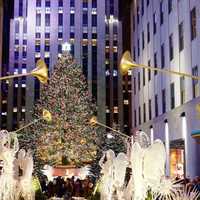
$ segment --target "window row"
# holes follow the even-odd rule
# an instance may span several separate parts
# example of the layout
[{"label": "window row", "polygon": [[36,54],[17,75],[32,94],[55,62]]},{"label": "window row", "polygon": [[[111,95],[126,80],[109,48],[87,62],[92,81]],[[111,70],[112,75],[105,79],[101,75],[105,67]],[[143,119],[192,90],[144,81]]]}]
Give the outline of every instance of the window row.
[{"label": "window row", "polygon": [[[134,125],[135,127],[142,124],[142,117],[141,117],[143,114],[143,123],[144,123],[148,120],[152,120],[153,118],[152,109],[152,99],[149,99],[148,104],[144,103],[143,106],[143,112],[141,106],[139,106],[138,111],[136,110],[134,110]],[[166,101],[167,103],[166,94],[166,89],[163,89],[161,92],[161,97],[160,95],[161,101],[161,108],[159,105],[159,98],[158,94],[155,95],[153,101],[154,99],[154,117],[158,117],[160,113],[161,114],[167,113],[166,112]],[[186,95],[185,86],[185,79],[184,77],[180,77],[180,103],[183,104],[186,102],[186,98],[185,93]],[[176,96],[175,85],[176,84],[172,83],[170,85],[170,109],[174,109],[175,107],[175,100]],[[200,86],[198,81],[196,80],[192,80],[192,88],[193,98],[200,96]],[[198,67],[196,66],[192,68],[192,73],[194,76],[198,76]],[[148,106],[148,118],[147,115],[147,110],[146,106]],[[134,80],[134,84],[135,86],[135,82]],[[137,119],[137,115],[138,113],[138,117]],[[160,108],[161,110],[158,109]],[[138,118],[138,122],[137,120]]]},{"label": "window row", "polygon": [[[88,0],[83,0],[82,3],[83,8],[87,8],[88,6]],[[51,7],[51,0],[45,0],[45,7]],[[42,0],[36,0],[36,7],[41,7],[42,5]],[[97,8],[97,0],[92,0],[92,8]],[[70,0],[70,7],[75,7],[75,0]],[[57,3],[58,1],[58,6],[61,7],[63,7],[63,0],[58,0]],[[24,0],[19,0],[22,1]]]},{"label": "window row", "polygon": [[[196,18],[196,9],[194,8],[191,12],[191,40],[195,39],[197,35]],[[181,22],[178,27],[179,43],[179,51],[182,51],[184,48],[184,24],[185,23]],[[170,60],[172,60],[174,55],[172,54],[174,53],[173,46],[174,46],[173,39],[173,35],[172,33],[169,37],[169,50]],[[151,42],[150,41],[150,24],[148,21],[147,26],[147,43]],[[145,47],[145,34],[143,30],[142,35],[142,49],[146,48]],[[137,42],[138,50],[138,58],[140,55],[140,40],[139,38]],[[161,49],[161,52],[165,51],[164,50],[163,46]]]},{"label": "window row", "polygon": [[[191,36],[191,40],[195,39],[197,35],[197,22],[196,7],[194,7],[190,12],[190,26]],[[157,32],[157,17],[156,13],[157,12],[153,13],[153,20],[152,31],[151,29],[150,22],[147,23],[147,43],[149,43],[151,38],[151,32],[153,31],[153,34],[156,34]],[[179,33],[179,37],[182,42],[183,40],[184,32],[183,23],[184,22],[180,23],[178,29]],[[160,13],[160,25],[162,25],[164,21],[164,15],[163,10],[161,5]],[[144,31],[142,33],[142,48],[144,49],[145,42]],[[184,47],[180,47],[181,50]],[[133,15],[133,19],[134,21],[134,17]],[[182,45],[181,43],[180,46]],[[162,4],[162,1],[161,2]],[[134,24],[133,25],[134,27]]]},{"label": "window row", "polygon": [[[83,12],[82,19],[82,25],[84,26],[88,26],[88,12]],[[50,26],[51,22],[51,17],[50,13],[45,13],[45,26]],[[92,14],[91,17],[91,21],[92,27],[96,27],[97,25],[97,16],[96,14]],[[36,13],[36,27],[41,26],[41,13]],[[63,26],[63,13],[59,13],[58,16],[58,26]],[[72,13],[70,15],[70,26],[75,26],[75,15],[76,14]]]},{"label": "window row", "polygon": [[[138,25],[140,22],[140,16],[141,18],[144,14],[144,0],[139,1],[141,2],[141,5],[139,5],[138,3],[136,12],[137,17],[137,21]],[[165,12],[164,4],[164,0],[161,0],[160,3],[160,24],[163,24],[164,20],[164,10]],[[173,8],[173,0],[167,0],[168,14],[170,14],[172,12]],[[149,6],[149,2],[151,1],[147,0],[146,0],[146,4],[147,8]],[[154,17],[156,16],[152,17],[155,19]],[[153,0],[152,3],[153,5]]]}]

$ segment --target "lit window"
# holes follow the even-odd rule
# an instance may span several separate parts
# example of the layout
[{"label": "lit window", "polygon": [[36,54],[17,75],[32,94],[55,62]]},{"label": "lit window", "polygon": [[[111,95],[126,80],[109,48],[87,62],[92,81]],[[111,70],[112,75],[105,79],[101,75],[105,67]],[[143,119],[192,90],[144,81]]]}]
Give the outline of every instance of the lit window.
[{"label": "lit window", "polygon": [[51,57],[50,56],[50,53],[49,52],[45,52],[45,53],[44,57],[47,58]]},{"label": "lit window", "polygon": [[108,109],[106,109],[106,113],[110,113],[110,110]]},{"label": "lit window", "polygon": [[7,100],[2,100],[2,104],[7,104]]},{"label": "lit window", "polygon": [[40,58],[41,56],[40,52],[36,53],[35,54],[35,58]]},{"label": "lit window", "polygon": [[18,74],[18,69],[16,67],[14,70],[14,75],[17,74]]},{"label": "lit window", "polygon": [[113,47],[113,52],[117,53],[118,51],[118,47],[116,46]]},{"label": "lit window", "polygon": [[113,109],[114,113],[118,113],[118,107],[115,106]]},{"label": "lit window", "polygon": [[124,100],[124,105],[128,105],[129,104],[129,100]]},{"label": "lit window", "polygon": [[117,70],[113,70],[113,77],[116,77],[118,74]]},{"label": "lit window", "polygon": [[70,14],[74,14],[75,12],[75,10],[71,8],[70,10]]},{"label": "lit window", "polygon": [[22,74],[26,74],[27,73],[27,69],[23,68],[22,69]]}]

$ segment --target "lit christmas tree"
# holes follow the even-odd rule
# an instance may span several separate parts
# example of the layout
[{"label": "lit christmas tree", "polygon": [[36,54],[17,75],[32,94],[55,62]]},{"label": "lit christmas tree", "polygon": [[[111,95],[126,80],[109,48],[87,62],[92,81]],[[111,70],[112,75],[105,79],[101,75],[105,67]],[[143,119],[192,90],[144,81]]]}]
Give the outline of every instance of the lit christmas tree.
[{"label": "lit christmas tree", "polygon": [[69,163],[72,164],[80,165],[85,162],[90,162],[95,159],[97,148],[96,144],[97,142],[97,136],[95,128],[90,125],[89,122],[90,118],[96,113],[96,106],[92,103],[92,99],[88,92],[86,80],[79,65],[75,63],[71,55],[64,53],[62,56],[54,67],[54,71],[47,85],[43,85],[41,88],[40,98],[36,104],[33,115],[36,120],[41,114],[43,109],[49,110],[52,115],[52,122],[48,124],[41,121],[37,123],[29,129],[24,130],[25,132],[19,138],[24,145],[30,147],[35,150],[36,167],[41,160],[43,164],[49,164],[53,165],[62,163],[65,164]]}]

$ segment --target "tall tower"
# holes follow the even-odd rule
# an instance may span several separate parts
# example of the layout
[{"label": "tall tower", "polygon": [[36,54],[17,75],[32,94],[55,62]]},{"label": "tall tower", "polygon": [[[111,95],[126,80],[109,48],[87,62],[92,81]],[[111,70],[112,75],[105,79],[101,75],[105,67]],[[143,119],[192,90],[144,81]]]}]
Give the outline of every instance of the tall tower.
[{"label": "tall tower", "polygon": [[[199,81],[184,77],[162,74],[156,71],[152,71],[143,69],[134,69],[132,79],[133,90],[132,94],[133,112],[133,129],[142,130],[148,133],[151,138],[161,139],[165,142],[167,153],[167,175],[176,176],[178,171],[183,173],[187,176],[193,177],[200,174],[199,167],[199,155],[200,147],[195,140],[191,136],[195,131],[200,135],[200,126],[198,114],[196,107],[200,100],[200,85]],[[141,0],[134,0],[132,4],[132,13],[131,17],[132,33],[132,58],[138,63],[152,66],[164,69],[187,73],[192,75],[199,76],[200,64],[198,49],[200,37],[200,25],[199,21],[200,13],[199,14],[200,5],[199,1],[194,1],[190,0],[184,1],[162,0],[147,1]]]},{"label": "tall tower", "polygon": [[[0,77],[2,74],[2,51],[3,47],[2,49],[3,43],[3,0],[0,0]],[[0,110],[2,110],[2,103],[1,105],[2,99],[2,92],[0,92]],[[2,84],[0,81],[0,89]],[[0,121],[1,123],[1,118]]]},{"label": "tall tower", "polygon": [[[2,65],[2,46],[3,32],[3,0],[0,0],[0,69]],[[1,73],[1,68],[0,71]]]},{"label": "tall tower", "polygon": [[[25,73],[31,71],[35,66],[36,61],[40,58],[44,59],[49,68],[50,74],[53,70],[54,64],[62,52],[62,44],[66,42],[71,43],[71,52],[74,56],[76,60],[83,68],[83,72],[87,78],[89,90],[96,100],[98,108],[98,119],[102,122],[112,127],[115,122],[123,130],[123,99],[120,74],[118,72],[118,62],[120,58],[122,46],[121,41],[121,24],[118,18],[118,0],[38,0],[15,0],[14,11],[14,18],[11,22],[9,72],[12,73]],[[39,97],[39,91],[40,85],[38,81],[31,77],[9,80],[9,85],[7,107],[7,127],[10,131],[17,126],[22,118],[27,121],[31,120],[31,113],[34,103]]]}]

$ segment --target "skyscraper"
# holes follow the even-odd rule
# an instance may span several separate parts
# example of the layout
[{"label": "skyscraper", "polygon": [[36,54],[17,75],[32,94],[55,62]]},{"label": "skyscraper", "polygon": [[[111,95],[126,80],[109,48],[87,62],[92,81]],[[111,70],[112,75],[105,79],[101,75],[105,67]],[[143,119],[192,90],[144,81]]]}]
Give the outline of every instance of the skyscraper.
[{"label": "skyscraper", "polygon": [[3,43],[2,45],[3,33],[3,0],[0,0],[0,73],[1,73],[2,59],[2,47]]},{"label": "skyscraper", "polygon": [[[194,132],[199,134],[200,125],[199,120],[198,113],[196,109],[200,99],[200,84],[198,80],[193,80],[183,76],[170,75],[162,74],[156,71],[152,71],[143,69],[134,69],[132,78],[133,88],[132,96],[133,110],[133,130],[142,130],[148,133],[152,140],[157,138],[161,139],[165,142],[167,154],[167,174],[175,177],[181,175],[193,177],[199,174],[199,157],[200,147],[192,136]],[[191,1],[193,0],[184,1],[161,0],[150,1],[139,0],[141,1],[133,1],[132,6],[131,24],[132,26],[132,58],[138,63],[168,70],[172,70],[198,76],[200,64],[198,49],[200,36],[200,27],[198,22],[200,5],[199,1]]]},{"label": "skyscraper", "polygon": [[[11,21],[9,71],[11,73],[25,73],[31,71],[35,66],[36,61],[40,58],[44,59],[49,68],[50,74],[53,70],[53,67],[58,57],[62,52],[62,44],[68,41],[71,45],[71,52],[74,56],[77,62],[83,66],[83,72],[87,78],[89,90],[97,101],[98,111],[98,120],[112,127],[114,123],[119,124],[121,129],[123,129],[123,99],[121,82],[121,78],[118,72],[118,63],[121,53],[122,46],[121,41],[121,24],[118,18],[118,0],[90,0],[34,0],[30,1],[26,0],[15,0],[14,7],[14,19]],[[22,118],[27,121],[31,120],[31,113],[35,100],[39,98],[39,91],[40,85],[38,81],[31,77],[9,80],[9,86],[7,104],[7,112],[2,113],[7,120],[6,126],[10,130],[17,126]]]}]

